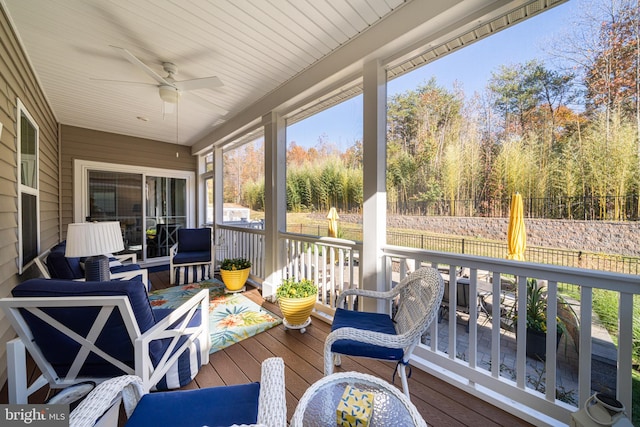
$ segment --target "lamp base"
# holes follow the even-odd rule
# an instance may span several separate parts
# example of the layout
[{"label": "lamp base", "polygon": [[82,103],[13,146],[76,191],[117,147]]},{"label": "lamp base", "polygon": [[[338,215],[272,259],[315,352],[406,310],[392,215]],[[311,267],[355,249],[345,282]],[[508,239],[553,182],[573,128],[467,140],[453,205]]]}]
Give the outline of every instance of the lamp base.
[{"label": "lamp base", "polygon": [[110,279],[109,260],[107,256],[103,255],[88,257],[85,261],[85,281],[109,281]]}]

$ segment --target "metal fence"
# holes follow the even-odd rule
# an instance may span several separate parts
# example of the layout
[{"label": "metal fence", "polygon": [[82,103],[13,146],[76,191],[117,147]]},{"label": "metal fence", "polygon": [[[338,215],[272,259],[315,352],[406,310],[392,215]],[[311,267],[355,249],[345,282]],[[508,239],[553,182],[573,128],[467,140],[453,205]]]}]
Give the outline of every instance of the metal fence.
[{"label": "metal fence", "polygon": [[[525,216],[529,218],[564,219],[595,220],[621,220],[636,221],[640,219],[640,215],[637,195],[629,196],[609,196],[603,197],[587,196],[540,198],[523,198]],[[475,199],[455,200],[409,201],[388,206],[391,213],[401,215],[487,217],[508,217],[511,197],[506,197],[499,199]]]},{"label": "metal fence", "polygon": [[[601,254],[575,250],[546,248],[540,247],[527,247],[525,254],[525,259],[530,262],[558,265],[562,266],[583,268],[629,274],[640,275],[640,258],[620,255]],[[505,258],[508,251],[506,242],[499,242],[485,241],[473,238],[436,236],[417,231],[413,233],[396,232],[391,230],[387,230],[387,243],[391,245],[437,251],[500,258]],[[327,226],[298,224],[293,226],[289,226],[287,231],[294,233],[321,236],[327,236]],[[341,224],[340,233],[341,238],[357,241],[362,241],[362,230],[358,227],[350,227],[346,224]]]}]

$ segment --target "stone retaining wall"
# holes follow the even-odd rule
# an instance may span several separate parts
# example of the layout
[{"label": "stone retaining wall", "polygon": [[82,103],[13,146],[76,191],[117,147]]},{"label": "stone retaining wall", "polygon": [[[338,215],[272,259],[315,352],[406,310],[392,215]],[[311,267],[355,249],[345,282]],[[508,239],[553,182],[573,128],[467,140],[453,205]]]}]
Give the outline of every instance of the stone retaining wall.
[{"label": "stone retaining wall", "polygon": [[[552,248],[580,250],[588,252],[625,255],[630,256],[640,256],[640,222],[630,222],[590,221],[567,220],[532,219],[525,219],[525,225],[527,233],[527,245]],[[473,237],[505,242],[507,233],[508,218],[435,217],[399,216],[388,216],[387,223],[388,227],[399,229],[414,230],[418,229],[440,234],[461,237]],[[362,219],[360,215],[346,214],[340,214],[340,221],[356,223],[361,223]]]}]

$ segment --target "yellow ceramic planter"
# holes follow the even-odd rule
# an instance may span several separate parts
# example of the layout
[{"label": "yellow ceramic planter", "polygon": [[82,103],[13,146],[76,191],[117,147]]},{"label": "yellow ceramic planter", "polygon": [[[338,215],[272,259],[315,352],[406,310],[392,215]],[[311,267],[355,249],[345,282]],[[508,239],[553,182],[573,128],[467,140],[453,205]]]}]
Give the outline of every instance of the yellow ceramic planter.
[{"label": "yellow ceramic planter", "polygon": [[286,298],[280,297],[278,300],[281,311],[287,322],[291,325],[301,325],[305,323],[309,317],[315,305],[317,297],[316,295],[310,295],[312,296],[301,298]]},{"label": "yellow ceramic planter", "polygon": [[228,291],[237,291],[241,289],[245,284],[248,278],[250,272],[250,268],[239,270],[220,270],[220,275]]}]

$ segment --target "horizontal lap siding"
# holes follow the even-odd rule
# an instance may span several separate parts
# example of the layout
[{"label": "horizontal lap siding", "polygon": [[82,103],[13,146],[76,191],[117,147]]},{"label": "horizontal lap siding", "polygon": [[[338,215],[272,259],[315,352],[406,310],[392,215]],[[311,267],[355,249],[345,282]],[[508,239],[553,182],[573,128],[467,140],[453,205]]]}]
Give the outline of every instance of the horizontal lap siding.
[{"label": "horizontal lap siding", "polygon": [[[57,128],[56,119],[42,91],[4,11],[0,8],[0,120],[4,126],[0,140],[0,297],[7,296],[15,285],[32,274],[31,268],[22,276],[18,276],[18,221],[16,132],[17,128],[16,115],[17,97],[21,100],[39,128],[40,149],[39,153],[40,225],[41,250],[49,248],[59,240],[59,202]],[[6,343],[14,334],[3,313],[0,313],[0,385],[6,381]]]}]

